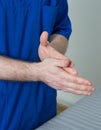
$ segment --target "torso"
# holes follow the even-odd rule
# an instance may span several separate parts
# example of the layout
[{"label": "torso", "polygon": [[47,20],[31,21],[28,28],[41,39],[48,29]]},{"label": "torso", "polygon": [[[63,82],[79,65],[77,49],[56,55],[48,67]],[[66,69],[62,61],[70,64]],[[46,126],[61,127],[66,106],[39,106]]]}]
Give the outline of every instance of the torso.
[{"label": "torso", "polygon": [[[52,24],[47,25],[43,29],[43,21],[45,21],[45,20],[42,20],[43,14],[43,1],[39,0],[0,0],[0,55],[8,56],[8,57],[21,60],[32,62],[39,62],[40,60],[38,54],[38,49],[40,42],[39,40],[41,32],[45,29],[51,34],[52,30],[50,29],[52,28],[55,21],[50,20]],[[55,115],[56,109],[56,91],[43,83],[39,82],[16,82],[0,81],[0,98],[1,96],[0,103],[0,129],[3,130],[30,130],[35,128]],[[45,5],[45,12],[49,12],[49,16],[51,14],[53,9],[49,7],[47,8]],[[48,22],[46,18],[46,21],[44,25]]]}]

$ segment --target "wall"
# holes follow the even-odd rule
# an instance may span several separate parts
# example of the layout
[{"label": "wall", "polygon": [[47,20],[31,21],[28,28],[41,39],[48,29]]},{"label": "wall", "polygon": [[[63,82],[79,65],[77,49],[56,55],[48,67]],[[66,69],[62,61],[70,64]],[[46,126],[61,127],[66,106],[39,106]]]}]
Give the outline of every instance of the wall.
[{"label": "wall", "polygon": [[[71,37],[69,46],[68,51],[66,54],[67,55],[74,61],[75,65],[75,67],[78,71],[80,75],[81,76],[86,78],[92,81],[93,85],[96,87],[101,87],[100,84],[101,86],[101,14],[100,16],[101,8],[101,0],[68,0],[69,6],[69,15],[71,19],[73,28],[73,32]],[[59,101],[69,104],[73,104],[77,101],[83,97],[84,96],[73,95],[75,94],[70,94],[62,92],[58,92],[58,97]]]}]

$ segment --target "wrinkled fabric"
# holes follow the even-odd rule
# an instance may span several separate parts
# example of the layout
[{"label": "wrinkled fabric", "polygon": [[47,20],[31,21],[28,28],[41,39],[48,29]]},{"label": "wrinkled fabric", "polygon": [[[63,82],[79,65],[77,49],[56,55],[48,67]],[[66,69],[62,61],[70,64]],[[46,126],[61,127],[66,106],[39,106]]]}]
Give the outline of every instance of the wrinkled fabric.
[{"label": "wrinkled fabric", "polygon": [[[15,59],[31,62],[40,62],[40,60],[38,54],[38,48],[40,43],[39,38],[40,40],[40,35],[43,31],[47,31],[49,34],[49,36],[54,33],[60,34],[66,36],[68,39],[71,33],[71,26],[69,18],[67,14],[68,9],[67,2],[66,0],[10,0],[0,0],[0,55],[9,57]],[[36,128],[43,123],[55,116],[56,112],[56,92],[57,91],[52,88],[41,82],[19,82],[3,81],[4,80],[0,81],[0,130],[32,130]]]}]

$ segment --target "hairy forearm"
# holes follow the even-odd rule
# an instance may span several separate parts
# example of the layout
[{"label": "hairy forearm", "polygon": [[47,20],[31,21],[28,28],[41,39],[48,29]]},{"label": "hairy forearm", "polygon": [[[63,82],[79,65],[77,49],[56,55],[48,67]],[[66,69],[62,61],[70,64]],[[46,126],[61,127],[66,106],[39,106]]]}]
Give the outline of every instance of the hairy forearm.
[{"label": "hairy forearm", "polygon": [[33,63],[25,62],[17,60],[11,59],[6,57],[0,56],[0,80],[5,80],[20,81],[37,81],[38,79],[38,63]]},{"label": "hairy forearm", "polygon": [[50,39],[50,45],[58,51],[63,54],[65,54],[66,51],[68,46],[68,41],[64,36],[57,34],[53,34]]}]

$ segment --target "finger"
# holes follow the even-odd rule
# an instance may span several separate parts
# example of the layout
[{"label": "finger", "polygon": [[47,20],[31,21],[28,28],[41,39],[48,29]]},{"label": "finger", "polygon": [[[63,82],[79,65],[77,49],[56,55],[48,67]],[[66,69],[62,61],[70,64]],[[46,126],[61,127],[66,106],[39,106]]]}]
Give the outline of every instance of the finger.
[{"label": "finger", "polygon": [[84,91],[76,90],[71,88],[67,88],[63,91],[65,92],[74,93],[72,94],[82,95],[89,96],[93,93],[88,91]]},{"label": "finger", "polygon": [[63,68],[66,72],[74,76],[77,76],[78,74],[78,73],[74,68],[66,67],[67,68]]},{"label": "finger", "polygon": [[86,91],[90,91],[88,92],[93,91],[94,91],[94,87],[89,85],[82,85],[69,82],[68,81],[67,85],[65,84],[65,88],[67,88],[66,86],[68,86],[68,88],[70,88],[75,90]]},{"label": "finger", "polygon": [[[65,68],[67,66],[68,62],[67,60],[63,60],[53,59],[51,57],[51,61],[53,64],[54,65],[58,67]],[[50,58],[49,57],[49,59],[50,59]]]},{"label": "finger", "polygon": [[[54,57],[51,58],[55,58],[61,60],[65,60],[67,63],[66,67],[72,66],[71,65],[71,60],[67,58],[67,57],[60,53],[56,51],[54,51]],[[50,55],[52,55],[51,53]]]},{"label": "finger", "polygon": [[84,78],[76,76],[75,76],[68,74],[67,77],[64,77],[68,79],[66,80],[69,81],[73,83],[85,85],[92,85],[92,83],[88,80]]},{"label": "finger", "polygon": [[69,62],[68,66],[66,67],[70,67],[73,68],[74,66],[74,64],[72,60],[67,57],[66,57]]},{"label": "finger", "polygon": [[66,57],[69,62],[68,66],[66,67],[70,67],[73,68],[74,66],[74,64],[72,60],[67,57]]},{"label": "finger", "polygon": [[42,46],[47,46],[48,44],[47,40],[48,42],[48,34],[45,30],[41,35],[40,38],[40,42]]},{"label": "finger", "polygon": [[70,60],[71,61],[69,67],[73,68],[74,67],[74,63]]}]

